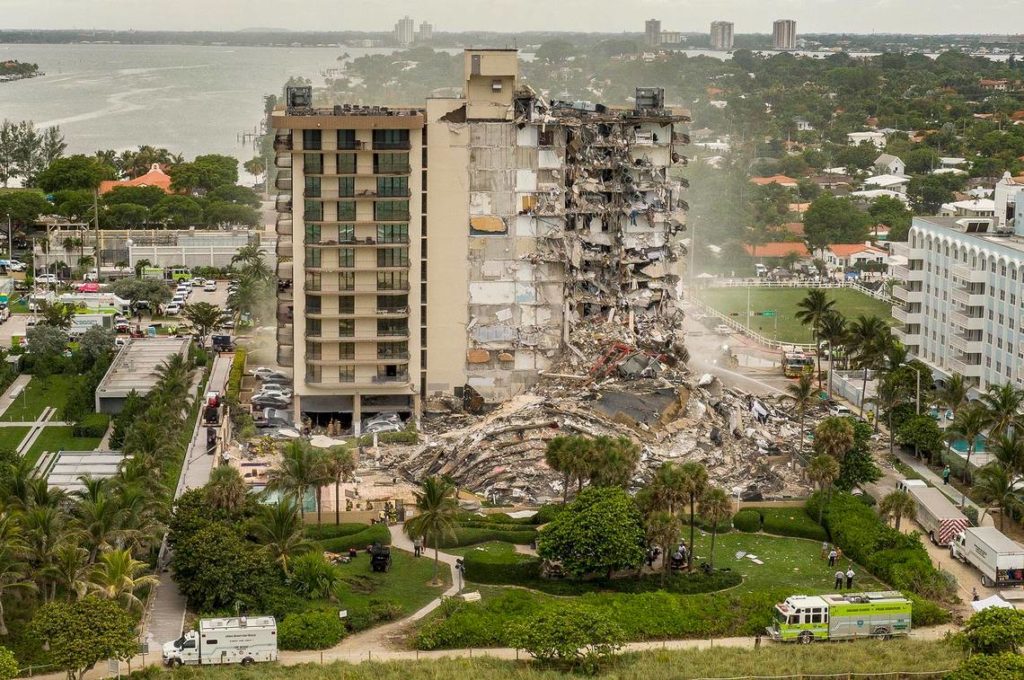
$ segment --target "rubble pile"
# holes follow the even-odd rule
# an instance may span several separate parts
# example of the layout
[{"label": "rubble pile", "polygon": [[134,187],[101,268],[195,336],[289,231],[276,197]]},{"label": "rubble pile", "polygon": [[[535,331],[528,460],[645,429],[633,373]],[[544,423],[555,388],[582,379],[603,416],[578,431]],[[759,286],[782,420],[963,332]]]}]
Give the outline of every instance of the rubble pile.
[{"label": "rubble pile", "polygon": [[774,404],[729,388],[710,375],[694,377],[675,361],[670,347],[678,341],[670,327],[645,329],[643,334],[632,332],[625,325],[582,323],[570,337],[569,349],[529,392],[507,400],[485,415],[470,415],[458,400],[431,400],[426,404],[423,427],[427,442],[411,452],[406,448],[391,462],[416,478],[433,474],[448,475],[462,486],[496,500],[536,503],[562,497],[562,477],[547,466],[543,458],[547,442],[558,435],[628,436],[641,446],[642,458],[634,482],[641,487],[664,461],[696,461],[706,465],[712,483],[750,500],[799,495],[806,490],[801,464],[795,458],[799,432],[796,422]]}]

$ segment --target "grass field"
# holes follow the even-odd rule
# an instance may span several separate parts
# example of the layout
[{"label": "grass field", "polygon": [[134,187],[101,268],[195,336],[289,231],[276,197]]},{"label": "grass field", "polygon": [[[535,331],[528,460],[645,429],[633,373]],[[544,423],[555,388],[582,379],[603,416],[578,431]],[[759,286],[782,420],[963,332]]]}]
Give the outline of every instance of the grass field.
[{"label": "grass field", "polygon": [[32,462],[37,461],[44,451],[56,452],[61,450],[86,451],[95,449],[100,444],[100,438],[86,438],[72,436],[73,428],[69,426],[53,426],[44,428],[35,442],[25,455]]},{"label": "grass field", "polygon": [[[752,315],[745,325],[752,330],[768,338],[774,338],[784,342],[803,343],[812,343],[811,331],[796,318],[797,305],[807,294],[809,288],[711,288],[701,292],[700,296],[703,301],[721,313],[729,315],[740,323],[744,323],[747,311],[748,289],[751,313],[773,310],[777,313],[775,319]],[[831,289],[826,291],[829,298],[836,301],[835,309],[852,321],[861,315],[877,316],[892,324],[891,305],[850,289]]]},{"label": "grass field", "polygon": [[348,564],[339,565],[344,585],[336,591],[342,606],[357,609],[375,599],[387,599],[401,604],[404,616],[408,616],[438,597],[451,583],[451,570],[446,564],[440,563],[439,569],[442,585],[433,586],[431,582],[433,571],[433,559],[417,558],[401,550],[391,550],[392,562],[390,571],[386,573],[371,572],[368,553],[361,552],[357,558]]},{"label": "grass field", "polygon": [[26,427],[5,427],[0,429],[0,449],[5,449],[16,450],[18,446],[30,429]]},{"label": "grass field", "polygon": [[24,392],[14,400],[10,407],[5,411],[0,419],[6,422],[27,422],[36,420],[42,412],[44,408],[48,406],[56,408],[58,412],[55,419],[59,420],[67,397],[68,387],[75,376],[59,374],[55,374],[41,379],[33,376]]}]

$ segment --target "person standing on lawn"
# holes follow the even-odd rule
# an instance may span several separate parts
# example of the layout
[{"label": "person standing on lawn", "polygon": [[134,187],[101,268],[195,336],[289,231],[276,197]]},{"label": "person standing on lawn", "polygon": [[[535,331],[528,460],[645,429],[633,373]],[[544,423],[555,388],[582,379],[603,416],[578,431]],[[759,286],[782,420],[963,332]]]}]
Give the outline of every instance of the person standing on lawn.
[{"label": "person standing on lawn", "polygon": [[828,552],[828,561],[829,567],[833,567],[836,563],[837,553],[834,547]]},{"label": "person standing on lawn", "polygon": [[843,583],[844,575],[840,569],[835,572],[835,589],[841,591]]},{"label": "person standing on lawn", "polygon": [[849,590],[852,590],[855,573],[852,568],[852,563],[845,574],[846,578],[846,588]]}]

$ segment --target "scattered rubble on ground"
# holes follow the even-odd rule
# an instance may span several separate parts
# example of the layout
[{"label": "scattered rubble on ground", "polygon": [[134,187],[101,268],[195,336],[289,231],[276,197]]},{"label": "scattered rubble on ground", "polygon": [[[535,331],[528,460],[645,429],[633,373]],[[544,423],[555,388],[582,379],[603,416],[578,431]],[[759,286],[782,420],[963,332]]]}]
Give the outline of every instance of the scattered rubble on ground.
[{"label": "scattered rubble on ground", "polygon": [[544,453],[547,442],[557,435],[628,436],[641,446],[642,456],[635,480],[639,487],[663,461],[696,461],[705,464],[712,482],[745,499],[773,498],[798,495],[807,490],[800,463],[794,459],[800,431],[783,406],[723,386],[716,377],[692,375],[674,359],[683,350],[681,335],[661,317],[646,323],[637,318],[636,331],[613,324],[582,324],[573,332],[568,350],[529,392],[510,398],[484,414],[477,398],[427,400],[422,424],[426,442],[416,447],[380,451],[380,464],[397,467],[417,479],[430,474],[447,475],[466,488],[500,501],[541,502],[562,496],[562,478],[545,464]]}]

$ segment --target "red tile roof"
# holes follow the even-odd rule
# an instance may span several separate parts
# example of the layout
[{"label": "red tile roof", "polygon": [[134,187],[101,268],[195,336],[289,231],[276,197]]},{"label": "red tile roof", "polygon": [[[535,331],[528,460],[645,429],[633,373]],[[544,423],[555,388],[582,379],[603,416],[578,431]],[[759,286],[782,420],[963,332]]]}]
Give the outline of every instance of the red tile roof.
[{"label": "red tile roof", "polygon": [[171,177],[163,171],[159,164],[153,164],[149,172],[139,177],[129,180],[123,180],[105,181],[101,182],[99,189],[99,194],[104,194],[117,187],[125,186],[136,187],[142,187],[153,186],[161,188],[166,193],[171,194]]},{"label": "red tile roof", "polygon": [[878,254],[886,254],[886,251],[875,247],[866,245],[862,243],[854,244],[833,244],[828,246],[828,250],[838,257],[843,258],[847,258],[857,253],[866,252],[870,252]]},{"label": "red tile roof", "polygon": [[767,177],[752,177],[750,181],[755,184],[762,186],[773,184],[779,184],[780,186],[795,187],[798,185],[798,181],[785,175],[779,174]]},{"label": "red tile roof", "polygon": [[747,244],[743,245],[746,252],[753,257],[778,258],[784,257],[793,252],[800,257],[809,257],[810,253],[806,246],[803,242],[774,242],[752,246]]}]

